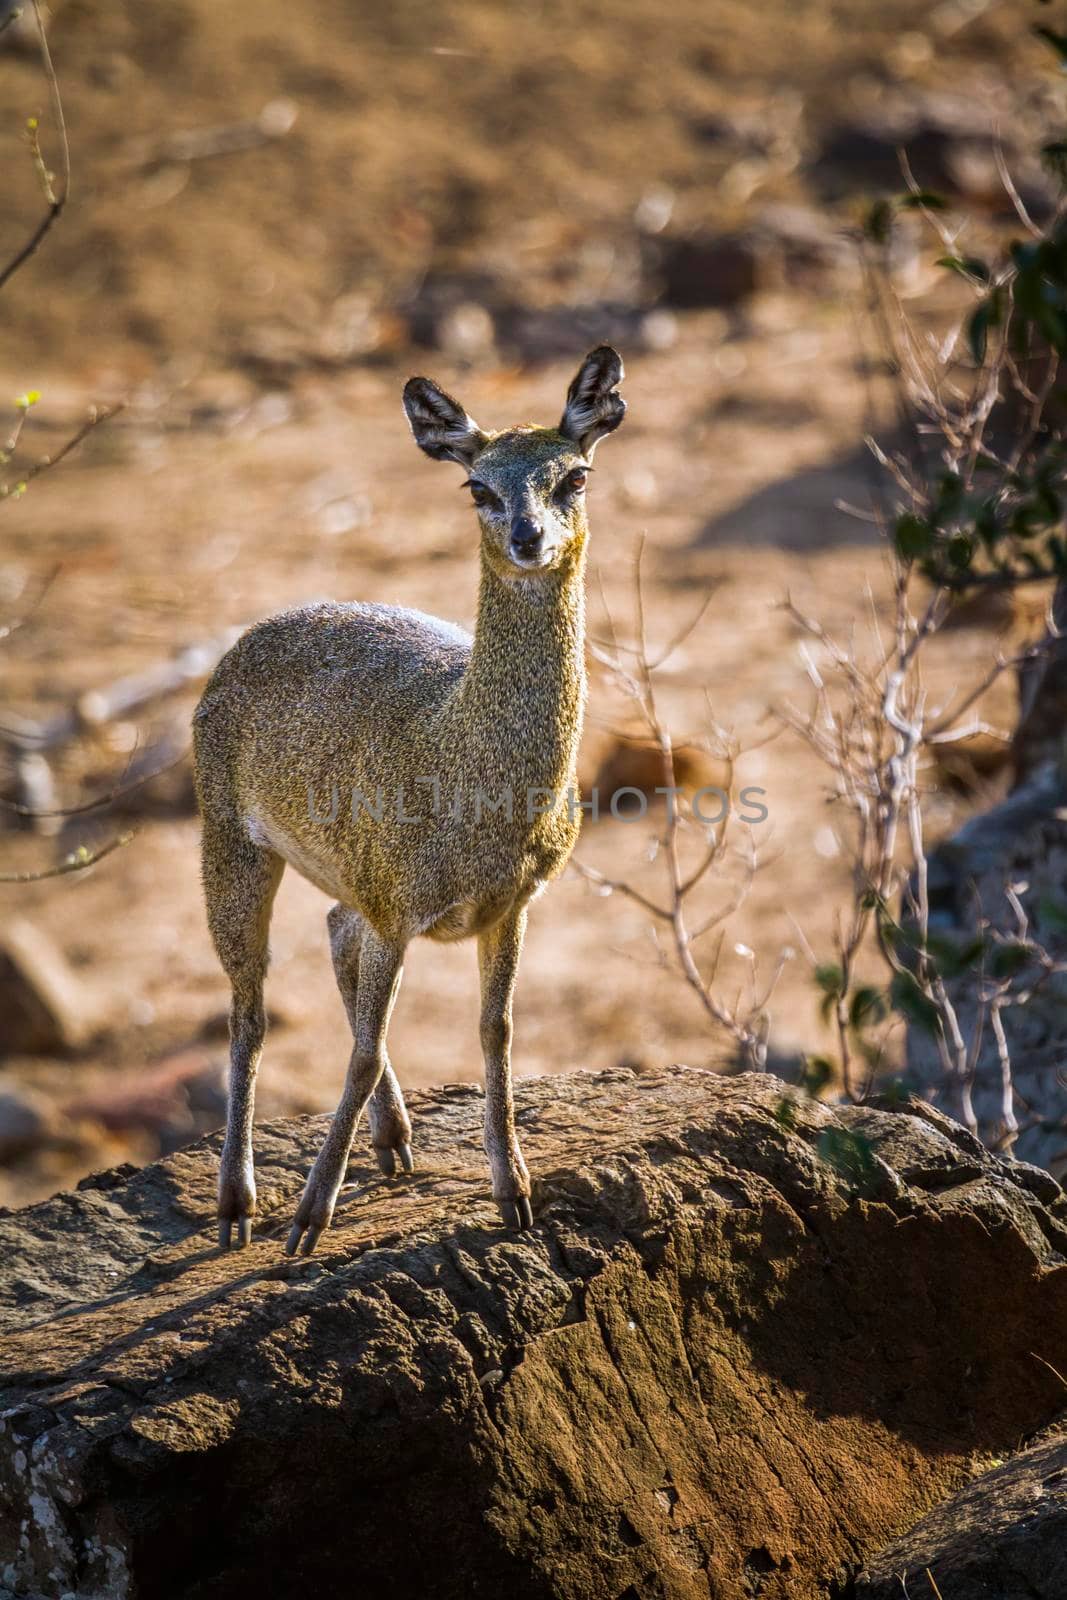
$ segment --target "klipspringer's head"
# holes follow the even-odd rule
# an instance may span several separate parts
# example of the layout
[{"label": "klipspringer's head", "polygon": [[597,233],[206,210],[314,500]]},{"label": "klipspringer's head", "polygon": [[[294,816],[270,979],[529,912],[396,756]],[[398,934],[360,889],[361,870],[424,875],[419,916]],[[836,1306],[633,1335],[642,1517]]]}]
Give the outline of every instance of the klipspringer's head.
[{"label": "klipspringer's head", "polygon": [[597,441],[620,425],[627,407],[616,389],[623,376],[622,358],[609,346],[599,346],[586,356],[569,388],[562,417],[556,428],[521,426],[494,433],[483,430],[454,399],[425,377],[414,377],[404,386],[404,407],[418,446],[434,459],[456,461],[468,472],[467,484],[478,514],[485,554],[495,569],[508,578],[529,578],[558,569],[586,538],[585,489]]}]

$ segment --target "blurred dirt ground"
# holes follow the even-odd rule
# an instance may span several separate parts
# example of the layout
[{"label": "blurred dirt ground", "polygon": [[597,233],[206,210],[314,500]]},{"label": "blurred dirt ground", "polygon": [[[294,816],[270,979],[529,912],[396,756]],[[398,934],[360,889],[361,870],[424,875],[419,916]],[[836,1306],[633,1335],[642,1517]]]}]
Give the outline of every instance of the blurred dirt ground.
[{"label": "blurred dirt ground", "polygon": [[[836,194],[831,134],[840,122],[922,104],[946,81],[959,102],[1024,127],[1047,113],[1052,91],[1014,5],[814,5],[681,4],[665,15],[646,3],[530,6],[317,3],[144,6],[70,0],[54,6],[50,34],[67,107],[76,179],[70,208],[36,260],[1,298],[0,385],[43,390],[24,437],[28,451],[54,449],[92,401],[128,395],[129,409],[0,515],[0,601],[20,627],[3,642],[3,706],[38,717],[265,613],[321,596],[403,602],[472,624],[476,582],[475,525],[454,470],[418,456],[398,404],[404,376],[428,369],[488,425],[554,417],[584,345],[625,330],[627,424],[599,453],[592,493],[591,631],[629,633],[633,550],[643,535],[651,643],[672,639],[713,587],[709,610],[662,677],[677,734],[700,733],[711,710],[745,748],[733,785],[765,788],[770,820],[753,831],[765,862],[727,931],[721,978],[727,995],[792,947],[774,1007],[773,1054],[786,1065],[821,1038],[806,944],[825,960],[848,876],[818,765],[767,713],[784,700],[807,701],[798,629],[777,606],[787,592],[832,631],[870,641],[887,594],[877,535],[836,505],[869,501],[871,477],[861,435],[883,402],[861,337],[862,296],[843,241],[865,185],[862,173]],[[37,1107],[45,1134],[0,1172],[0,1199],[22,1203],[113,1159],[143,1160],[217,1115],[227,989],[206,935],[198,885],[197,822],[168,803],[139,820],[134,841],[85,874],[0,890],[0,918],[23,918],[48,935],[73,967],[95,1040],[67,1058],[12,1056],[0,1063],[0,1086]],[[659,965],[643,912],[568,873],[534,909],[518,995],[517,1071],[732,1061],[730,1041],[710,1035],[691,993]],[[340,1092],[348,1038],[328,959],[324,897],[289,872],[276,905],[269,1001],[277,1013],[259,1082],[263,1113],[331,1108]],[[413,946],[392,1030],[391,1053],[403,1082],[425,1084],[480,1076],[474,948]],[[814,253],[810,273],[774,268],[702,308],[663,288],[669,242],[766,226],[770,205],[819,208],[835,259]],[[19,128],[45,105],[31,40],[0,42],[0,256],[15,247],[40,210]],[[174,712],[168,703],[78,747],[56,767],[63,799],[74,804],[109,787]],[[579,854],[601,870],[657,884],[654,819],[588,825]],[[128,825],[106,815],[49,839],[13,827],[0,836],[4,871],[27,870]],[[934,693],[979,678],[994,646],[989,622],[947,635]],[[238,153],[191,157],[174,135],[254,123],[268,140]],[[619,699],[594,671],[586,771],[619,714]],[[917,308],[934,282],[917,251],[901,270]],[[930,800],[933,829],[948,827],[963,802],[947,794]],[[1008,680],[984,714],[1011,724]]]}]

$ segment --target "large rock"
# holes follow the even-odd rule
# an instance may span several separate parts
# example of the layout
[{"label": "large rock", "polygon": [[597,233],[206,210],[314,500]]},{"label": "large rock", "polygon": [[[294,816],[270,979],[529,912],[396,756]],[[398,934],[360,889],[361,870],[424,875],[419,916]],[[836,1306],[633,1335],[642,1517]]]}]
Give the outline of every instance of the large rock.
[{"label": "large rock", "polygon": [[[1027,933],[1051,960],[1046,970],[1037,958],[1025,961],[1011,982],[1012,1001],[1001,1012],[1011,1065],[1013,1109],[1019,1132],[1013,1137],[1006,1124],[1004,1074],[996,1035],[988,1023],[980,1030],[979,987],[973,967],[946,982],[965,1041],[979,1040],[970,1092],[979,1132],[991,1148],[1010,1143],[1015,1156],[1050,1170],[1058,1180],[1067,1175],[1067,1082],[1063,1071],[1067,1032],[1067,775],[1056,765],[1047,761],[990,811],[974,816],[930,854],[928,880],[931,934],[959,945],[976,935],[979,913],[1009,945],[1019,938],[1018,917],[1007,891],[1017,898],[1027,918]],[[910,1026],[906,1042],[910,1082],[962,1117],[965,1113],[955,1084],[947,1082],[937,1041],[919,1026]]]},{"label": "large rock", "polygon": [[923,1518],[913,1529],[878,1554],[859,1578],[854,1600],[900,1600],[909,1579],[914,1579],[913,1594],[934,1593],[926,1578],[928,1573],[945,1600],[1062,1600],[1067,1593],[1067,1432],[1060,1431],[985,1474]]},{"label": "large rock", "polygon": [[359,1182],[313,1260],[287,1260],[280,1245],[325,1117],[263,1126],[256,1134],[262,1220],[247,1252],[220,1256],[212,1245],[217,1135],[145,1170],[118,1169],[37,1207],[1,1217],[0,1582],[19,1595],[207,1600],[268,1594],[515,1597],[519,1600],[799,1600],[848,1594],[860,1563],[1060,1410],[1067,1356],[1067,1201],[1047,1174],[997,1160],[936,1111],[825,1108],[761,1076],[726,1078],[678,1067],[663,1075],[581,1074],[520,1083],[517,1116],[536,1181],[533,1233],[512,1237],[499,1230],[480,1150],[481,1091],[466,1087],[412,1096],[419,1172],[405,1183],[382,1179],[363,1145],[351,1169]]}]

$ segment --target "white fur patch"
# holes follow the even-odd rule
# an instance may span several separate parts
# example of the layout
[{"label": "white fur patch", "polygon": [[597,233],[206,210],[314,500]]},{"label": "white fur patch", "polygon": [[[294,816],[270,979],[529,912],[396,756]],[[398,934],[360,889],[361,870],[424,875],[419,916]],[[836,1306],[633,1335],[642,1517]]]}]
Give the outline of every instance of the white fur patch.
[{"label": "white fur patch", "polygon": [[272,819],[268,822],[258,815],[252,813],[246,820],[246,831],[251,842],[258,847],[270,849],[280,856],[302,876],[326,894],[337,900],[347,901],[349,897],[342,879],[337,875],[334,863],[325,855],[321,858],[311,852]]}]

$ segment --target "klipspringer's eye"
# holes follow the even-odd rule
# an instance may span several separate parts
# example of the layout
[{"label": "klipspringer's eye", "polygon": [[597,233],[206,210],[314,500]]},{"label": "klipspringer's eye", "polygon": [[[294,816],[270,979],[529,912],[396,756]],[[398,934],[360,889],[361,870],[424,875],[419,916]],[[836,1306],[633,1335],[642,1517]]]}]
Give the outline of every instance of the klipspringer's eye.
[{"label": "klipspringer's eye", "polygon": [[558,492],[564,498],[582,491],[585,487],[587,482],[587,470],[583,468],[575,468],[563,479]]},{"label": "klipspringer's eye", "polygon": [[474,505],[479,508],[499,508],[501,503],[498,497],[482,483],[475,481],[471,481],[469,487]]}]

